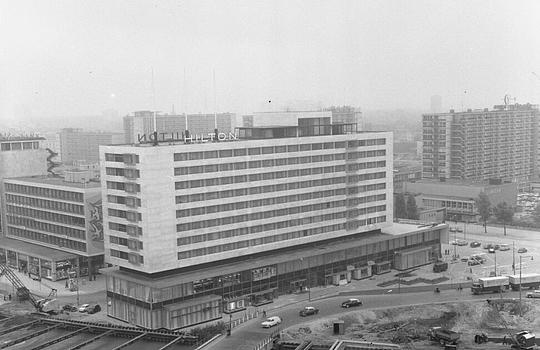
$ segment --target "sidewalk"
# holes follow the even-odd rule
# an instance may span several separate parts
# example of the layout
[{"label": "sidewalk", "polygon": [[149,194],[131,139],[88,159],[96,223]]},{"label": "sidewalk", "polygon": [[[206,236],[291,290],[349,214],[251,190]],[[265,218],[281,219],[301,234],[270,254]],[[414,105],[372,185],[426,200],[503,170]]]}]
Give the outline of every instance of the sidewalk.
[{"label": "sidewalk", "polygon": [[[68,296],[73,296],[77,294],[77,291],[71,291],[65,287],[66,280],[63,280],[54,282],[43,278],[39,281],[34,280],[27,275],[14,269],[10,269],[30,291],[33,294],[43,297],[48,296],[52,289],[57,289],[57,297]],[[81,295],[99,292],[105,293],[105,276],[98,275],[95,281],[88,281],[87,278],[79,278],[79,294]],[[0,291],[4,291],[14,295],[15,291],[11,283],[6,276],[0,276]]]}]

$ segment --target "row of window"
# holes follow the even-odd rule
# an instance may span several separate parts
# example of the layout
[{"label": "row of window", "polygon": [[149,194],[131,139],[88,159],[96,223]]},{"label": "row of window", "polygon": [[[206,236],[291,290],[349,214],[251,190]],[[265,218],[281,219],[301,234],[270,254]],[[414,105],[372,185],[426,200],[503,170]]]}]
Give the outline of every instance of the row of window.
[{"label": "row of window", "polygon": [[[186,259],[206,255],[208,255],[255,246],[300,238],[303,237],[307,237],[311,235],[337,231],[345,229],[345,223],[332,225],[286,233],[278,235],[264,237],[219,245],[207,247],[186,251],[178,252],[178,260]],[[363,220],[364,226],[368,224],[387,221],[385,216],[379,216],[381,217],[372,218],[367,220]]]},{"label": "row of window", "polygon": [[33,231],[20,229],[13,227],[8,227],[8,234],[19,237],[52,245],[58,246],[83,252],[86,252],[86,243],[85,243],[64,238],[53,235],[49,235]]},{"label": "row of window", "polygon": [[116,176],[124,176],[130,178],[139,178],[140,176],[140,172],[138,169],[130,168],[118,168],[106,167],[106,173],[107,175]]},{"label": "row of window", "polygon": [[132,207],[140,207],[141,205],[141,199],[134,197],[126,197],[114,195],[107,195],[107,199],[109,203],[113,203],[122,204]]},{"label": "row of window", "polygon": [[138,212],[120,210],[116,209],[108,208],[108,215],[111,216],[116,217],[123,218],[129,221],[134,222],[141,221],[142,217],[141,213],[136,213]]},{"label": "row of window", "polygon": [[[312,224],[347,217],[349,212],[345,211],[341,213],[333,213],[322,215],[317,215],[298,219],[294,219],[247,227],[243,227],[234,229],[203,234],[183,237],[177,239],[177,246],[186,245],[215,240],[224,239],[263,232],[272,231],[286,228]],[[366,209],[363,211],[372,213],[385,210],[385,206],[375,206]],[[309,229],[314,231],[312,234],[319,234],[324,232],[320,231],[321,227]]]},{"label": "row of window", "polygon": [[33,141],[35,142],[2,142],[0,145],[0,151],[9,151],[26,150],[39,149],[39,142]]},{"label": "row of window", "polygon": [[128,247],[130,249],[142,250],[143,248],[143,242],[136,240],[123,238],[121,237],[111,235],[110,237],[109,235],[110,241],[110,243],[121,245]]},{"label": "row of window", "polygon": [[[335,155],[318,156],[291,158],[259,160],[255,161],[218,164],[213,164],[197,166],[181,167],[174,168],[175,175],[188,175],[239,170],[279,166],[300,164],[309,163],[311,157],[311,162],[329,162],[335,160]],[[376,162],[368,162],[353,164],[332,166],[321,168],[293,169],[288,171],[288,177],[311,175],[313,169],[324,169],[324,172],[334,172],[353,171],[386,166],[386,161],[380,161]],[[313,170],[318,174],[322,170]],[[257,179],[250,179],[250,181],[257,181]],[[263,174],[252,174],[260,176]],[[259,177],[259,180],[263,177]]]},{"label": "row of window", "polygon": [[30,217],[37,220],[44,220],[59,223],[81,227],[85,227],[85,219],[83,218],[49,212],[40,210],[10,205],[6,205],[7,213],[13,214],[21,216]]},{"label": "row of window", "polygon": [[370,146],[379,145],[383,145],[386,143],[386,139],[357,140],[349,141],[306,144],[282,146],[271,146],[236,149],[227,149],[211,151],[188,152],[182,153],[174,153],[174,161],[183,161],[209,159],[234,157],[245,156],[273,154],[279,153],[313,151],[327,149],[334,149]]},{"label": "row of window", "polygon": [[126,260],[134,264],[144,264],[144,257],[141,255],[133,253],[129,253],[112,249],[110,249],[110,256]]},{"label": "row of window", "polygon": [[69,227],[56,225],[54,224],[38,221],[31,218],[21,217],[17,216],[7,215],[7,220],[9,224],[21,226],[25,228],[30,228],[35,229],[49,233],[55,233],[53,234],[63,235],[74,238],[82,240],[86,240],[86,234],[84,230],[80,230]]},{"label": "row of window", "polygon": [[83,202],[83,194],[78,192],[65,191],[61,190],[30,186],[15,184],[6,183],[5,188],[6,192],[17,193],[29,195],[35,197],[41,197],[57,199],[66,200],[76,202]]},{"label": "row of window", "polygon": [[140,192],[140,185],[136,183],[127,182],[129,183],[111,181],[107,181],[106,183],[108,189],[119,190],[125,191],[131,193],[136,193]]},{"label": "row of window", "polygon": [[121,232],[125,232],[129,235],[135,236],[143,234],[142,229],[141,227],[131,225],[127,225],[113,222],[108,222],[109,229]]},{"label": "row of window", "polygon": [[[186,251],[178,252],[178,260],[213,254],[260,245],[265,244],[269,244],[281,241],[289,240],[303,237],[307,237],[314,234],[314,229],[307,229],[303,230],[285,233],[277,235],[245,240],[207,247]],[[346,227],[342,223],[333,225],[323,226],[317,228],[320,233],[332,232],[342,230]]]},{"label": "row of window", "polygon": [[111,162],[120,162],[128,164],[134,164],[139,163],[139,156],[135,154],[119,154],[105,153],[105,160]]},{"label": "row of window", "polygon": [[[280,209],[276,211],[276,215],[272,215],[274,211],[259,212],[236,216],[237,220],[236,222],[240,222],[257,220],[269,218],[276,216],[290,215],[305,212],[334,208],[342,207],[346,205],[346,200],[340,200],[338,201],[328,202]],[[236,210],[244,209],[249,207],[250,201],[240,202],[203,207],[176,210],[176,217],[179,218],[203,215]]]},{"label": "row of window", "polygon": [[68,203],[64,202],[47,200],[38,198],[9,194],[6,194],[6,203],[10,203],[46,209],[71,213],[82,215],[84,215],[84,206],[82,205]]}]

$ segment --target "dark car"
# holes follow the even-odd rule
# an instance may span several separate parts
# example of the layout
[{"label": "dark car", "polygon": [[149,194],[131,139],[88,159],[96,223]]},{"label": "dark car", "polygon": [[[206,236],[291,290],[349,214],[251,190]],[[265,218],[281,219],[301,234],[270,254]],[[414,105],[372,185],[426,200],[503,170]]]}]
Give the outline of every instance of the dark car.
[{"label": "dark car", "polygon": [[87,309],[87,313],[89,314],[93,314],[98,312],[102,310],[101,309],[100,305],[96,304],[97,305],[92,305]]},{"label": "dark car", "polygon": [[482,246],[481,245],[481,243],[476,241],[470,243],[470,247],[474,248]]},{"label": "dark car", "polygon": [[304,309],[299,312],[299,315],[303,317],[317,314],[320,311],[316,308],[311,306],[306,306]]},{"label": "dark car", "polygon": [[73,305],[68,304],[66,305],[65,305],[61,308],[65,311],[72,312],[77,312],[78,310],[78,308],[77,307]]},{"label": "dark car", "polygon": [[519,248],[518,251],[518,253],[526,253],[527,251],[527,249],[522,247],[523,248]]},{"label": "dark car", "polygon": [[341,304],[341,307],[346,308],[352,307],[355,306],[361,306],[362,304],[362,302],[358,299],[349,299]]}]

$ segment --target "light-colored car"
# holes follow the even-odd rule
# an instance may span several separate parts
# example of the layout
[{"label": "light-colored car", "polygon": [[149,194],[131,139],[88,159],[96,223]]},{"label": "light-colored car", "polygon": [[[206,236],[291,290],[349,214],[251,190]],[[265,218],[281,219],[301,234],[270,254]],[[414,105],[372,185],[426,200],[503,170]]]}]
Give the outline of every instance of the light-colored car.
[{"label": "light-colored car", "polygon": [[501,244],[499,248],[500,251],[506,251],[510,250],[510,246],[507,244]]},{"label": "light-colored car", "polygon": [[79,309],[79,312],[87,312],[89,307],[90,307],[90,304],[83,304],[79,307],[78,311]]},{"label": "light-colored car", "polygon": [[526,294],[527,298],[540,298],[540,290],[534,290],[533,292],[529,292]]},{"label": "light-colored car", "polygon": [[458,246],[464,246],[468,245],[468,242],[464,240],[460,240],[458,239],[456,243],[457,243]]},{"label": "light-colored car", "polygon": [[264,328],[270,328],[274,326],[279,325],[281,322],[281,318],[277,316],[271,316],[273,317],[268,317],[265,321],[261,323],[261,326]]}]

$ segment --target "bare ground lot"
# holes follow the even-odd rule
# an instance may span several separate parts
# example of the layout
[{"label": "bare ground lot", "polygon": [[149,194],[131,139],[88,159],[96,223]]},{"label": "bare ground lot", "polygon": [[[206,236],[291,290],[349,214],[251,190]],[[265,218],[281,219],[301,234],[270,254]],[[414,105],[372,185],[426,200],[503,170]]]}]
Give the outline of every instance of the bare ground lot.
[{"label": "bare ground lot", "polygon": [[[283,330],[283,340],[312,340],[316,343],[323,344],[330,343],[337,339],[350,339],[367,341],[388,342],[399,344],[411,343],[411,349],[433,349],[442,347],[428,340],[427,335],[428,328],[434,326],[440,326],[449,328],[461,334],[461,338],[458,349],[510,349],[509,345],[490,343],[480,345],[474,343],[474,335],[484,333],[490,336],[503,336],[508,335],[507,328],[512,334],[525,329],[540,334],[540,303],[524,299],[522,306],[523,317],[519,318],[519,302],[515,300],[500,300],[488,305],[487,301],[479,302],[470,302],[435,304],[384,309],[351,311],[332,318],[315,320]],[[342,337],[333,335],[333,320],[344,320],[345,333]]]}]

